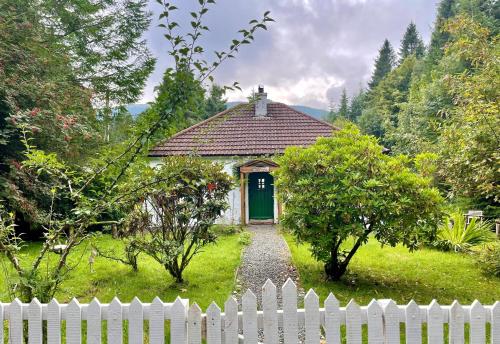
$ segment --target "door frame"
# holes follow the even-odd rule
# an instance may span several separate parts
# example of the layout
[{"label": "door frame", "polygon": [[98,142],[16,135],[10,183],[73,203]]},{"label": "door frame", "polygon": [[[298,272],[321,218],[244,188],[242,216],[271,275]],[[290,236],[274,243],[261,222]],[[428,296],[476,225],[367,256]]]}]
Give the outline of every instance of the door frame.
[{"label": "door frame", "polygon": [[[254,159],[235,166],[238,168],[240,175],[240,204],[241,208],[240,213],[240,223],[243,225],[250,223],[249,214],[249,201],[248,196],[249,192],[248,187],[248,174],[255,172],[271,172],[275,170],[280,166],[273,161],[266,159]],[[278,201],[276,196],[277,192],[276,186],[273,187],[273,216],[272,223],[278,223],[279,216],[281,215],[282,209],[281,205]],[[262,221],[255,220],[256,224],[257,223]],[[268,224],[271,221],[267,221]]]}]

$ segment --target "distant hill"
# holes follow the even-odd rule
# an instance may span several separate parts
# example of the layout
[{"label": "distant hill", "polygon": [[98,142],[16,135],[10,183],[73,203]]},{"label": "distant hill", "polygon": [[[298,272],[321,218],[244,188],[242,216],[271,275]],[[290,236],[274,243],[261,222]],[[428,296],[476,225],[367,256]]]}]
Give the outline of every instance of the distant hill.
[{"label": "distant hill", "polygon": [[[315,118],[320,119],[325,119],[328,113],[328,111],[301,105],[291,105],[291,107],[297,110],[307,114]],[[141,104],[137,103],[135,104],[130,104],[126,106],[128,110],[133,117],[135,117],[142,112],[149,108],[149,104]],[[244,102],[229,102],[225,105],[229,108],[233,107]]]}]

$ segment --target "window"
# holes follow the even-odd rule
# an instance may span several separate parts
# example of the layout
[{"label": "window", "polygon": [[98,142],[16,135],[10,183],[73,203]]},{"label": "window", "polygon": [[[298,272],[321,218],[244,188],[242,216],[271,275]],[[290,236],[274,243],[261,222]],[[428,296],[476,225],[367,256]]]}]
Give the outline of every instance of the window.
[{"label": "window", "polygon": [[258,189],[265,189],[265,179],[263,178],[259,178],[258,181]]}]

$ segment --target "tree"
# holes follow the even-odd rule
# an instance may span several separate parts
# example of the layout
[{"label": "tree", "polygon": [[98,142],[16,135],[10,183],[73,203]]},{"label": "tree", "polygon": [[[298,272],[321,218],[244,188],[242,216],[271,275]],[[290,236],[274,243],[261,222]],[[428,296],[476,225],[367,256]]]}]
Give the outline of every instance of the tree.
[{"label": "tree", "polygon": [[[147,158],[148,144],[152,142],[158,132],[175,124],[178,115],[186,112],[182,107],[189,103],[191,95],[182,92],[213,78],[212,74],[224,61],[235,56],[241,46],[252,42],[255,30],[266,29],[267,22],[272,21],[267,11],[260,20],[251,20],[248,29],[240,29],[241,38],[233,40],[228,49],[217,53],[213,62],[208,62],[199,41],[202,31],[208,30],[201,20],[213,0],[199,0],[199,10],[190,14],[197,17],[191,24],[193,30],[185,35],[175,34],[172,30],[179,25],[172,20],[172,11],[178,8],[168,3],[163,3],[163,10],[160,16],[167,31],[166,37],[171,46],[169,53],[174,65],[168,73],[174,76],[170,94],[178,96],[169,98],[168,107],[162,109],[143,121],[138,122],[127,141],[99,152],[98,156],[78,164],[63,159],[58,154],[38,148],[34,143],[33,136],[37,131],[27,119],[40,117],[39,108],[10,108],[13,117],[11,135],[17,135],[24,149],[20,152],[21,161],[14,163],[15,168],[27,172],[33,184],[48,189],[50,197],[49,210],[41,223],[42,233],[38,252],[35,258],[26,257],[21,251],[25,239],[16,231],[15,219],[8,215],[12,212],[0,209],[0,252],[6,259],[11,268],[5,270],[5,279],[10,284],[13,295],[28,303],[35,296],[42,302],[48,302],[68,277],[74,266],[68,259],[74,249],[91,237],[90,228],[117,222],[113,219],[109,220],[109,213],[132,199],[137,200],[148,187],[147,168],[141,168]],[[58,117],[48,102],[55,121],[60,121],[63,128],[89,129],[84,126],[76,125],[70,116]],[[46,31],[38,28],[29,32],[35,35],[34,41],[43,53],[48,53],[43,46],[46,42],[36,35]],[[64,212],[54,212],[50,204],[61,198],[67,205]],[[9,70],[17,68],[16,55],[10,56],[7,50],[8,63],[1,66]],[[83,85],[77,82],[75,86],[76,94],[89,101]],[[7,25],[12,25],[10,32],[17,34],[21,26],[16,22],[7,21]],[[54,245],[60,242],[65,243],[57,256],[51,253]],[[73,85],[75,78],[68,78],[64,75],[50,74]],[[21,18],[21,24],[30,27],[29,22],[25,23],[22,10],[15,18]],[[60,45],[55,45],[54,52],[67,52]],[[54,92],[58,92],[57,83],[48,83]],[[53,126],[51,121],[47,127],[57,132],[59,128]],[[128,182],[137,176],[135,185]],[[60,95],[64,100],[65,93],[61,91]],[[64,67],[74,72],[66,63]],[[45,59],[38,59],[42,66]],[[23,118],[22,122],[17,121],[16,117]],[[1,90],[9,92],[8,87]],[[32,50],[27,49],[28,56]],[[0,20],[0,25],[6,24]],[[62,62],[69,61],[63,58]]]},{"label": "tree", "polygon": [[344,87],[341,94],[339,109],[338,110],[338,116],[344,119],[349,119],[350,121],[348,110],[349,110],[348,106],[349,104],[349,100],[346,93],[346,89]]},{"label": "tree", "polygon": [[226,110],[227,99],[224,98],[226,91],[224,88],[219,86],[215,84],[212,84],[209,94],[205,101],[205,108],[204,119],[208,118],[222,111]]},{"label": "tree", "polygon": [[415,23],[411,22],[408,26],[401,42],[401,46],[399,51],[400,61],[402,61],[407,57],[414,54],[417,58],[421,58],[424,54],[425,50],[425,46],[417,30]]},{"label": "tree", "polygon": [[499,68],[496,62],[500,57],[500,46],[498,37],[491,37],[489,29],[464,15],[458,15],[447,27],[453,39],[445,51],[445,58],[452,58],[472,67],[468,71],[448,76],[447,89],[453,100],[455,105],[451,110],[450,117],[442,126],[438,144],[438,151],[440,156],[439,173],[450,188],[451,195],[465,196],[475,200],[475,204],[481,204],[494,216],[498,216],[500,200],[499,183],[500,177],[498,167],[500,163],[500,155],[499,151],[500,143],[500,108],[498,100],[500,96],[498,85]]},{"label": "tree", "polygon": [[215,221],[228,206],[227,195],[233,186],[231,176],[225,173],[222,166],[200,158],[188,157],[171,157],[163,160],[161,165],[155,171],[149,186],[137,201],[141,204],[146,200],[146,207],[136,207],[136,211],[133,216],[140,220],[133,222],[141,224],[131,229],[132,233],[127,233],[135,248],[149,255],[159,263],[175,278],[178,283],[183,282],[183,273],[193,257],[206,245],[215,241],[216,237],[211,228]]},{"label": "tree", "polygon": [[328,138],[321,138],[313,145],[307,148],[289,147],[279,159],[280,168],[275,172],[275,182],[285,210],[282,220],[283,226],[291,231],[299,241],[304,241],[310,243],[312,253],[315,258],[325,263],[325,273],[331,280],[338,280],[343,276],[352,258],[360,247],[373,237],[381,243],[393,246],[400,243],[412,249],[416,249],[424,238],[432,237],[442,216],[440,206],[443,201],[437,189],[430,187],[430,180],[414,172],[408,167],[409,159],[403,156],[391,157],[382,153],[382,148],[373,137],[360,134],[356,127],[347,127]]},{"label": "tree", "polygon": [[383,44],[379,51],[379,54],[375,61],[375,68],[371,80],[368,85],[370,89],[375,88],[378,84],[392,69],[395,64],[396,59],[393,48],[389,41],[386,38]]},{"label": "tree", "polygon": [[364,106],[364,104],[366,100],[366,94],[363,88],[360,88],[359,92],[351,98],[351,101],[349,105],[348,116],[349,119],[354,122],[358,122],[360,116],[361,116]]},{"label": "tree", "polygon": [[444,28],[445,23],[456,14],[457,6],[458,5],[457,0],[441,0],[438,6],[437,14],[429,46],[429,51],[427,61],[430,64],[432,64],[439,60],[443,55],[444,47],[449,40],[449,34]]}]

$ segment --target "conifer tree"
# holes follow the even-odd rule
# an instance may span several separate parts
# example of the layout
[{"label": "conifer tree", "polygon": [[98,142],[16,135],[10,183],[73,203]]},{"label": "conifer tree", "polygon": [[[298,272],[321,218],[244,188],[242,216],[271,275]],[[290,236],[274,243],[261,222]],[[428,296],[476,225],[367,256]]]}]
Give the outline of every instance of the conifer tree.
[{"label": "conifer tree", "polygon": [[366,94],[363,88],[360,88],[359,92],[351,98],[350,104],[349,106],[348,117],[351,121],[356,122],[357,122],[362,113],[364,106],[365,98],[365,94]]},{"label": "conifer tree", "polygon": [[425,50],[425,46],[417,30],[415,23],[411,22],[408,26],[401,42],[401,46],[399,51],[400,61],[404,60],[407,56],[414,55],[418,58],[421,58],[424,54]]},{"label": "conifer tree", "polygon": [[457,6],[457,0],[442,0],[439,4],[435,23],[434,30],[432,33],[429,48],[428,60],[432,63],[440,59],[443,53],[443,49],[445,45],[450,39],[450,35],[444,28],[446,21],[455,15]]},{"label": "conifer tree", "polygon": [[225,110],[226,106],[227,99],[224,98],[226,90],[222,87],[215,84],[213,84],[210,89],[209,94],[205,102],[205,108],[204,119],[208,118],[216,114]]},{"label": "conifer tree", "polygon": [[349,115],[348,110],[348,103],[349,101],[346,93],[346,89],[344,88],[342,91],[340,101],[340,103],[338,111],[338,117],[346,119],[349,119],[348,116]]},{"label": "conifer tree", "polygon": [[393,48],[389,41],[386,38],[383,44],[379,51],[379,55],[375,61],[375,69],[373,73],[372,78],[368,85],[370,89],[375,88],[378,84],[392,69],[395,64],[396,59]]}]

